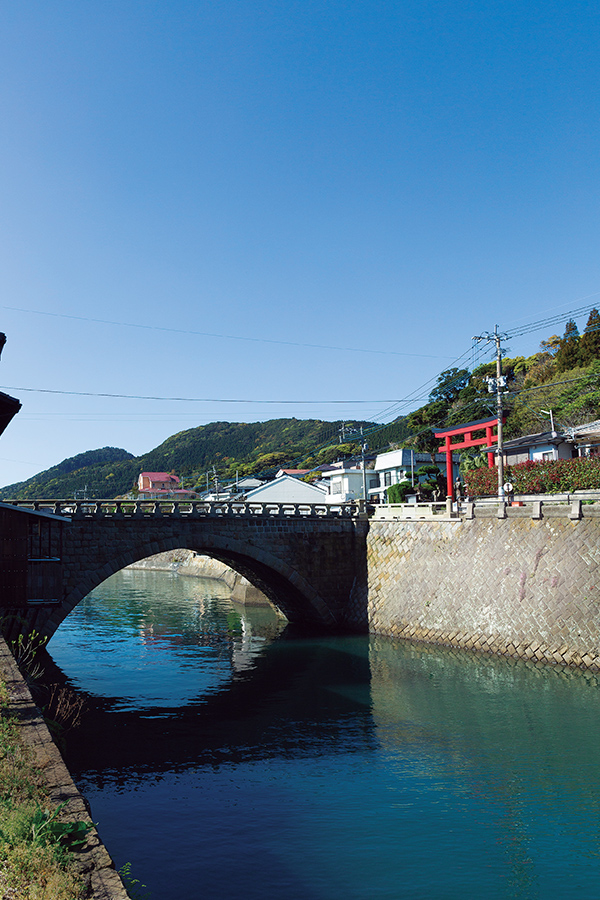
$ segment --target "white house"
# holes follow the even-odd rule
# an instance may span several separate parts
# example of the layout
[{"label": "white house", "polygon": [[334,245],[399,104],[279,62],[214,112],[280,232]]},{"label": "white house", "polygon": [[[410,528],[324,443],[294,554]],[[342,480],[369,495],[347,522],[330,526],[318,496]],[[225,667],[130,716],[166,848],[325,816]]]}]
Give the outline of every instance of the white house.
[{"label": "white house", "polygon": [[[574,456],[573,443],[567,435],[553,431],[549,431],[524,436],[519,438],[503,441],[503,448],[504,464],[515,465],[530,460],[534,461],[568,459]],[[492,452],[497,452],[497,445],[493,445]]]},{"label": "white house", "polygon": [[[328,490],[327,502],[335,504],[349,502],[363,498],[363,472],[361,463],[354,460],[344,460],[332,464],[326,471],[322,471],[320,484]],[[367,469],[366,473],[367,485],[369,477],[373,472]]]},{"label": "white house", "polygon": [[231,500],[243,500],[244,496],[247,492],[259,487],[265,483],[263,480],[250,476],[246,476],[230,483],[220,484],[217,491],[216,487],[211,488],[201,494],[201,499],[208,501],[219,501],[223,502]]},{"label": "white house", "polygon": [[[355,460],[345,460],[334,463],[323,472],[320,484],[329,486],[329,503],[342,503],[362,499],[364,495],[363,485],[365,481],[368,501],[375,503],[386,503],[386,489],[393,484],[412,479],[412,475],[420,466],[432,463],[430,454],[411,450],[406,448],[401,448],[376,455],[373,468],[368,468],[372,463],[372,458],[367,464],[367,468],[363,478],[362,462]],[[436,457],[436,464],[445,473],[445,454],[438,453]],[[453,462],[458,472],[458,454],[453,454]]]},{"label": "white house", "polygon": [[[368,496],[371,502],[386,503],[386,489],[390,486],[405,480],[412,481],[414,473],[422,466],[432,464],[431,454],[424,452],[420,452],[405,447],[377,454],[373,472],[367,472]],[[446,471],[446,455],[438,452],[435,456],[435,463],[442,473]],[[458,454],[453,454],[453,466],[458,474]]]},{"label": "white house", "polygon": [[292,503],[322,503],[327,502],[328,497],[326,489],[300,480],[296,477],[288,475],[284,475],[246,493],[246,502],[275,503],[287,502]]}]

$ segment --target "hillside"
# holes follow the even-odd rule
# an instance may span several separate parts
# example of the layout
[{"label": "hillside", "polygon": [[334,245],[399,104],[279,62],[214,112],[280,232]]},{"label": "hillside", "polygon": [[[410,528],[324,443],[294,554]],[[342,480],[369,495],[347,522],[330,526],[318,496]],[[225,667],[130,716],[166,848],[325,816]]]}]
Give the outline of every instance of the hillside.
[{"label": "hillside", "polygon": [[[207,472],[223,481],[249,474],[272,476],[281,467],[312,468],[339,458],[361,453],[361,426],[370,451],[383,451],[402,443],[430,453],[439,446],[432,429],[484,418],[495,414],[495,397],[488,393],[486,377],[495,373],[495,363],[483,364],[472,371],[453,368],[441,373],[426,405],[386,426],[364,421],[334,422],[290,418],[251,423],[216,422],[177,433],[149,452],[137,458],[123,449],[107,447],[76,455],[26,481],[0,488],[0,499],[68,498],[85,489],[89,498],[110,498],[130,492],[142,470],[173,472],[183,477],[185,487],[204,489]],[[574,322],[568,322],[564,337],[554,335],[541,343],[539,351],[529,357],[504,358],[502,366],[508,382],[503,402],[507,416],[506,439],[549,429],[548,409],[553,411],[556,429],[564,429],[600,418],[600,315],[593,309],[585,332],[580,337]],[[345,443],[339,444],[343,432]]]},{"label": "hillside", "polygon": [[[204,486],[207,471],[213,472],[213,466],[221,480],[233,479],[236,473],[273,475],[280,467],[309,467],[360,451],[360,443],[350,441],[341,445],[338,440],[342,423],[349,434],[356,434],[362,425],[365,432],[374,430],[374,424],[367,422],[326,422],[319,420],[300,420],[292,418],[253,423],[216,422],[177,433],[146,454],[136,457],[126,451],[113,448],[89,451],[66,460],[26,481],[0,488],[0,499],[68,498],[87,487],[87,497],[92,498],[109,498],[125,494],[133,488],[140,471],[171,471],[183,477],[185,487]],[[379,429],[370,440],[370,449],[388,448],[389,442],[402,439],[408,433],[400,421]]]},{"label": "hillside", "polygon": [[[73,497],[76,491],[88,488],[88,497],[115,496],[111,492],[116,483],[120,484],[127,477],[134,477],[135,466],[132,462],[136,457],[124,449],[109,447],[85,452],[69,458],[26,481],[10,485],[0,490],[0,500],[17,499]],[[68,493],[62,493],[68,485]],[[120,476],[114,475],[117,470]]]},{"label": "hillside", "polygon": [[[507,419],[504,435],[506,440],[550,429],[550,410],[557,430],[565,430],[600,418],[600,313],[592,308],[584,334],[580,336],[574,320],[567,322],[564,337],[554,335],[541,342],[539,351],[528,357],[503,358],[503,372],[506,378],[503,406]],[[411,444],[419,449],[430,452],[439,444],[432,430],[496,415],[496,396],[489,393],[486,378],[495,375],[496,363],[491,362],[479,366],[472,371],[453,368],[441,373],[427,403],[407,416],[403,422],[412,432]]]}]

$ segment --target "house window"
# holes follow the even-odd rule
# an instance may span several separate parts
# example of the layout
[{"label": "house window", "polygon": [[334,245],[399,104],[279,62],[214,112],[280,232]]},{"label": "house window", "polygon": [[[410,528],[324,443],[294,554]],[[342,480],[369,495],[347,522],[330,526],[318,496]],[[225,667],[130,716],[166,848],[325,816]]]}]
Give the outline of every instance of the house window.
[{"label": "house window", "polygon": [[334,482],[333,484],[332,482],[331,493],[334,494],[341,494],[342,490],[342,486],[341,482]]},{"label": "house window", "polygon": [[548,461],[553,460],[553,455],[552,451],[542,452],[542,460],[544,461]]},{"label": "house window", "polygon": [[384,475],[384,486],[390,486],[392,483],[392,473],[390,472],[385,472]]}]

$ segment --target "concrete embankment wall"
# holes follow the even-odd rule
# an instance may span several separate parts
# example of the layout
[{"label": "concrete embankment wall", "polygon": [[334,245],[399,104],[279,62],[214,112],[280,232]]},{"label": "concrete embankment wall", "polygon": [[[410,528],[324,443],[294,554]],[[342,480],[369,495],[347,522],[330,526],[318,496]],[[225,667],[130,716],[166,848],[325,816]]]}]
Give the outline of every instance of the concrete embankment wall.
[{"label": "concrete embankment wall", "polygon": [[492,510],[475,518],[450,521],[372,521],[367,539],[368,565],[367,607],[370,632],[429,642],[600,670],[600,516],[583,506],[583,518],[570,520],[567,508],[545,508],[542,518],[535,520],[524,510],[509,510],[510,516],[500,520]]},{"label": "concrete embankment wall", "polygon": [[[42,772],[48,786],[52,803],[56,805],[66,802],[63,818],[67,821],[90,821],[90,816],[84,800],[75,785],[39,711],[33,702],[30,692],[21,675],[13,657],[4,639],[0,635],[0,672],[6,684],[9,697],[9,712],[19,721],[21,738],[31,751],[37,768]],[[91,900],[127,900],[128,895],[109,855],[101,841],[96,830],[92,828],[88,835],[86,847],[75,855],[79,868],[88,885],[87,897]]]},{"label": "concrete embankment wall", "polygon": [[272,606],[265,594],[249,582],[246,578],[239,574],[223,563],[210,557],[197,554],[192,551],[182,549],[156,554],[131,565],[127,568],[152,570],[173,572],[184,576],[205,578],[218,580],[226,584],[232,591],[232,600],[248,606]]}]

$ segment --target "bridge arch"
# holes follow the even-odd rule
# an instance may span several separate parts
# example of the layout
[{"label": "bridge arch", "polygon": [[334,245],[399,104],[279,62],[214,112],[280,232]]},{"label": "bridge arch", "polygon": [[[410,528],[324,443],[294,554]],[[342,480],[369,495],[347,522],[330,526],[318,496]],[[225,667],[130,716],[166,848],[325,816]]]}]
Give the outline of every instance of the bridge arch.
[{"label": "bridge arch", "polygon": [[254,547],[249,555],[247,542],[216,534],[208,535],[204,534],[201,539],[189,539],[182,541],[181,536],[172,535],[145,546],[136,545],[116,556],[110,557],[101,566],[83,571],[77,583],[69,590],[61,604],[53,609],[44,628],[44,633],[50,638],[62,622],[84,597],[109,577],[129,565],[154,554],[177,549],[186,549],[219,560],[244,577],[264,593],[269,599],[291,622],[300,621],[324,627],[336,626],[337,617],[326,601],[298,571],[265,548]]},{"label": "bridge arch", "polygon": [[291,621],[331,630],[366,629],[366,539],[369,523],[359,511],[343,508],[331,509],[325,505],[291,504],[181,503],[118,501],[35,501],[35,509],[51,506],[53,513],[68,516],[63,529],[61,554],[63,587],[61,603],[38,603],[16,610],[0,604],[0,612],[18,613],[21,621],[50,637],[78,603],[109,576],[135,562],[161,552],[183,548],[218,559],[243,576],[265,594]]}]

